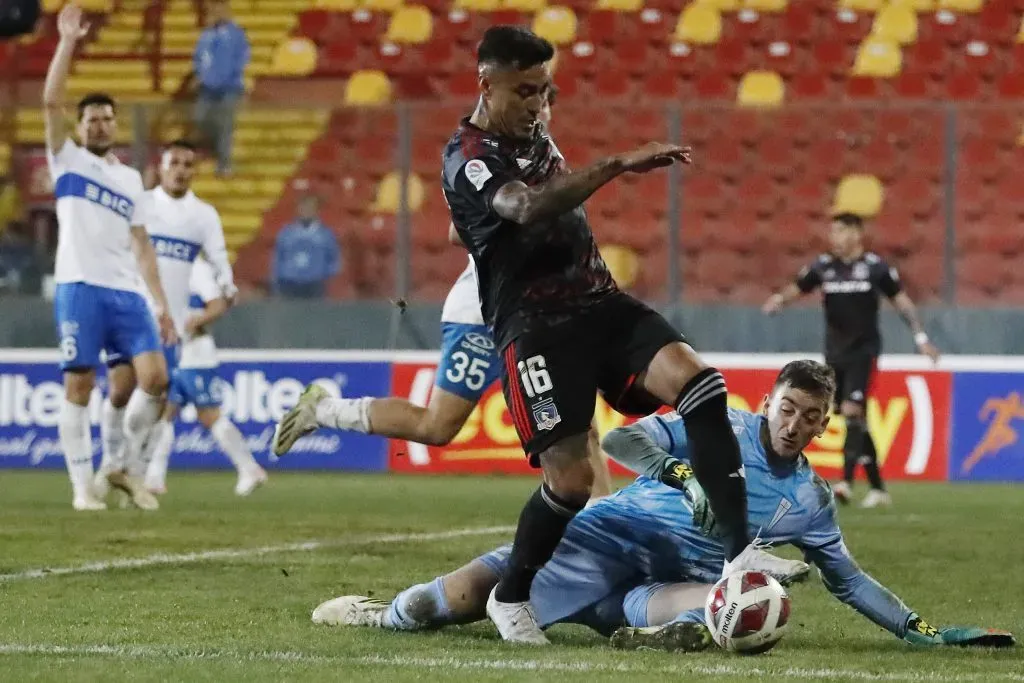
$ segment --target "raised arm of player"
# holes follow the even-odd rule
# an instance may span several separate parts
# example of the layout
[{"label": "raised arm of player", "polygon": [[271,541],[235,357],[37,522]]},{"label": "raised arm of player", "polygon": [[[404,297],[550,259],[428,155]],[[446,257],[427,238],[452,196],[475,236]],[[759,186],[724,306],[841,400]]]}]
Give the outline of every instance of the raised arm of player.
[{"label": "raised arm of player", "polygon": [[90,25],[83,21],[81,8],[72,3],[65,6],[58,16],[58,28],[60,39],[49,66],[44,86],[43,97],[44,118],[47,148],[53,153],[60,151],[68,137],[64,118],[66,83],[77,42],[87,34]]},{"label": "raised arm of player", "polygon": [[690,163],[690,148],[660,143],[650,143],[643,147],[631,152],[603,159],[577,172],[557,174],[545,182],[530,187],[518,180],[506,183],[497,190],[491,202],[492,209],[503,218],[522,225],[565,213],[578,207],[602,186],[625,172],[643,173],[671,165],[676,162]]},{"label": "raised arm of player", "polygon": [[169,306],[160,279],[156,253],[149,238],[147,231],[142,225],[133,225],[131,229],[132,241],[132,248],[138,263],[140,272],[153,298],[156,308],[156,318],[160,328],[161,339],[165,345],[171,346],[177,342],[177,334],[169,312]]},{"label": "raised arm of player", "polygon": [[830,502],[819,511],[808,533],[798,544],[804,551],[805,559],[818,567],[825,586],[835,597],[853,608],[874,623],[913,645],[966,645],[1007,646],[1015,643],[1012,634],[985,629],[952,627],[939,630],[931,627],[894,594],[861,569],[849,553],[835,520],[834,502]]}]

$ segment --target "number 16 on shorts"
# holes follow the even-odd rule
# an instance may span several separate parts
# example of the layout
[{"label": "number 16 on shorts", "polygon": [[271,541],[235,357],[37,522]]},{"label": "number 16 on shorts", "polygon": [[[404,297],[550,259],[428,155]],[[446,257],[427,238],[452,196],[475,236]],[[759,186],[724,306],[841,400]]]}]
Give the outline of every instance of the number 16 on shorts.
[{"label": "number 16 on shorts", "polygon": [[541,394],[548,392],[553,388],[550,376],[546,368],[546,361],[542,355],[535,355],[523,361],[519,361],[517,365],[522,385],[527,396],[531,399],[537,398]]}]

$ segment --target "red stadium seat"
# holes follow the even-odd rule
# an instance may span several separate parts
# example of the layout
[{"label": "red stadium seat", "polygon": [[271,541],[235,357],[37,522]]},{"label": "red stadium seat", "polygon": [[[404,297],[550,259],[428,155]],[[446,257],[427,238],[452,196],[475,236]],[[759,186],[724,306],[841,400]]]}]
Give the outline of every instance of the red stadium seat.
[{"label": "red stadium seat", "polygon": [[297,31],[299,35],[307,37],[316,42],[320,43],[330,35],[333,15],[325,10],[307,10],[299,14]]},{"label": "red stadium seat", "polygon": [[838,76],[846,74],[852,66],[852,55],[846,45],[837,41],[826,41],[817,43],[813,47],[813,58],[818,67],[827,73]]},{"label": "red stadium seat", "polygon": [[901,170],[897,147],[892,142],[884,136],[876,136],[859,151],[865,170],[885,181],[894,179]]},{"label": "red stadium seat", "polygon": [[819,99],[829,97],[829,82],[827,77],[821,73],[811,72],[803,72],[794,76],[790,84],[789,90],[794,99]]},{"label": "red stadium seat", "polygon": [[728,40],[719,41],[714,47],[715,61],[719,68],[733,77],[737,77],[749,70],[750,66],[748,56],[749,48],[746,42],[736,39]]},{"label": "red stadium seat", "polygon": [[846,83],[846,93],[849,98],[856,99],[874,99],[878,97],[880,90],[878,80],[873,78],[855,76],[851,76]]},{"label": "red stadium seat", "polygon": [[704,100],[732,100],[734,97],[734,86],[727,77],[722,74],[714,73],[710,73],[698,77],[696,81],[696,94]]},{"label": "red stadium seat", "polygon": [[611,53],[613,57],[611,67],[624,70],[632,75],[643,75],[649,68],[650,47],[648,43],[640,40],[620,42]]},{"label": "red stadium seat", "polygon": [[959,152],[959,166],[968,170],[971,175],[987,180],[992,180],[998,177],[1003,172],[1003,165],[998,148],[995,144],[987,140],[977,138],[973,138],[961,142]]},{"label": "red stadium seat", "polygon": [[816,24],[818,20],[811,8],[805,6],[801,3],[792,3],[782,17],[782,29],[779,37],[789,41],[811,43],[816,38],[815,31]]},{"label": "red stadium seat", "polygon": [[655,71],[644,76],[642,82],[642,92],[647,97],[666,100],[678,100],[682,91],[682,86],[679,78],[675,72],[671,71]]},{"label": "red stadium seat", "polygon": [[606,71],[601,71],[596,76],[593,83],[594,88],[598,96],[604,101],[625,98],[631,93],[632,89],[630,79],[624,74],[620,72]]},{"label": "red stadium seat", "polygon": [[942,76],[948,68],[952,51],[944,41],[936,39],[930,40],[921,40],[906,47],[904,53],[905,58],[904,69],[935,76]]},{"label": "red stadium seat", "polygon": [[1000,96],[1005,99],[1020,99],[1024,98],[1024,73],[1017,72],[1007,74],[1001,77],[998,81],[998,92]]},{"label": "red stadium seat", "polygon": [[[785,77],[791,77],[801,71],[803,51],[794,45],[784,41],[775,41],[763,48],[764,53],[763,64],[765,69],[776,72]],[[750,66],[761,68],[761,63],[755,63]]]},{"label": "red stadium seat", "polygon": [[955,101],[971,102],[978,99],[981,92],[981,86],[980,82],[975,74],[964,71],[959,71],[951,74],[946,77],[946,90],[948,98]]},{"label": "red stadium seat", "polygon": [[928,75],[922,72],[908,70],[900,73],[893,81],[893,89],[894,93],[897,97],[914,100],[921,99],[927,99],[930,95],[930,85]]}]

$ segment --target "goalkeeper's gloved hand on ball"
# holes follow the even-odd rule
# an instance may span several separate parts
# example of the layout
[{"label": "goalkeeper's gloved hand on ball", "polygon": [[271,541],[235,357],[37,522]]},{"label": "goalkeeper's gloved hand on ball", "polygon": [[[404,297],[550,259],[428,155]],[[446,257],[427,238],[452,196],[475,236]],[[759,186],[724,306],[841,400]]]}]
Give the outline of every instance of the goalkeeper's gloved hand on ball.
[{"label": "goalkeeper's gloved hand on ball", "polygon": [[718,536],[717,524],[706,495],[693,473],[692,469],[688,464],[675,460],[671,460],[666,465],[660,478],[661,482],[683,492],[691,504],[693,512],[693,520],[704,535],[714,538]]},{"label": "goalkeeper's gloved hand on ball", "polygon": [[914,612],[908,621],[907,630],[904,640],[912,645],[932,646],[936,645],[990,647],[1010,647],[1015,645],[1015,638],[1010,632],[994,629],[974,627],[949,627],[941,629],[932,628]]}]

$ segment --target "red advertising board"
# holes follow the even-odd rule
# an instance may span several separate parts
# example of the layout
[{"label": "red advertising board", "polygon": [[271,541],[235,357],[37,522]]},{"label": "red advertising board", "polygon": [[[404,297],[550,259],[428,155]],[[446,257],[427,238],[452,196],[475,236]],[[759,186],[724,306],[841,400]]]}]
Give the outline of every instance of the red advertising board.
[{"label": "red advertising board", "polygon": [[[890,370],[877,373],[867,410],[867,419],[876,444],[884,475],[890,479],[924,479],[945,480],[947,471],[947,458],[950,376],[947,372]],[[446,448],[433,448],[401,441],[391,441],[389,458],[391,471],[446,473],[525,473],[529,471],[499,385],[495,384],[487,390],[467,423],[453,442]],[[730,392],[730,405],[739,408],[757,410],[777,371],[768,369],[724,369]],[[432,388],[436,365],[394,362],[392,393],[424,405]],[[823,476],[834,478],[840,474],[845,428],[841,419],[835,417],[827,432],[806,453]],[[628,420],[611,409],[599,398],[594,420],[601,435]]]}]

